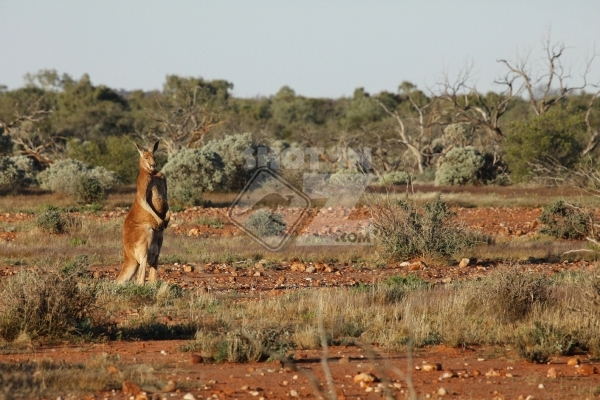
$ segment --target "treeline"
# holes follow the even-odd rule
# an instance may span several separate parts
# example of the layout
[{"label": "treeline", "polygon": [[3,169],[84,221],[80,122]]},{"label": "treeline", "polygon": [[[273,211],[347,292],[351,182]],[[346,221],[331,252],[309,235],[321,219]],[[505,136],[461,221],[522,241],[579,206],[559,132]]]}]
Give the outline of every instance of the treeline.
[{"label": "treeline", "polygon": [[[506,62],[508,73],[498,86],[498,92],[481,93],[469,85],[468,69],[453,80],[447,79],[432,92],[422,90],[409,82],[402,82],[396,92],[369,93],[358,87],[351,96],[335,99],[311,98],[298,95],[288,86],[269,97],[241,98],[232,96],[233,83],[226,81],[169,75],[161,90],[149,92],[119,90],[102,85],[94,85],[87,74],[78,79],[49,70],[27,75],[25,86],[14,90],[0,89],[0,167],[5,175],[0,184],[9,182],[6,170],[43,170],[63,159],[79,160],[88,167],[102,167],[112,172],[120,183],[133,183],[137,174],[137,153],[131,141],[148,144],[159,139],[164,150],[161,159],[163,164],[185,150],[201,149],[212,141],[212,149],[225,148],[216,142],[235,134],[239,150],[239,135],[245,133],[250,146],[265,145],[277,153],[289,148],[318,148],[320,161],[328,172],[348,172],[357,166],[348,164],[348,149],[368,150],[372,162],[369,168],[384,183],[401,183],[406,180],[434,181],[438,184],[509,184],[543,178],[576,168],[582,161],[597,159],[600,121],[600,106],[586,85],[568,86],[568,77],[555,72],[534,83],[532,72],[524,66],[520,69]],[[221,162],[234,170],[240,168],[238,155],[234,164],[221,156]],[[24,184],[35,182],[30,173],[18,175]],[[202,160],[189,161],[207,163],[211,156],[206,150]]]}]

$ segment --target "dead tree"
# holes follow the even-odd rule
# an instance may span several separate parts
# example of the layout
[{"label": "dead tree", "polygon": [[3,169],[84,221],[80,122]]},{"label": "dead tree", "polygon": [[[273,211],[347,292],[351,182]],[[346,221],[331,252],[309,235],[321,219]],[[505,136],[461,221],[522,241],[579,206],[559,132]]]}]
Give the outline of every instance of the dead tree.
[{"label": "dead tree", "polygon": [[518,56],[516,61],[509,61],[505,59],[497,60],[509,69],[505,80],[512,82],[520,81],[523,89],[527,93],[532,109],[536,115],[542,115],[570,94],[588,87],[587,78],[596,54],[595,53],[586,60],[581,78],[582,84],[570,86],[571,77],[571,68],[563,65],[566,47],[563,43],[551,44],[549,34],[543,42],[545,70],[535,72],[529,60],[529,53],[525,56]]},{"label": "dead tree", "polygon": [[190,86],[186,85],[175,94],[158,96],[155,109],[149,110],[156,124],[155,128],[146,134],[148,141],[161,140],[165,147],[168,154],[170,155],[183,148],[190,148],[201,147],[205,135],[224,122],[220,118],[219,107],[214,105],[210,98],[203,92],[207,89],[200,86]]},{"label": "dead tree", "polygon": [[40,97],[26,105],[23,111],[19,111],[19,103],[15,103],[13,117],[9,122],[0,118],[0,126],[1,130],[0,134],[9,136],[11,140],[17,147],[19,153],[34,159],[42,165],[50,165],[53,161],[49,154],[57,151],[58,141],[58,137],[49,135],[41,130],[36,124],[42,121],[52,112],[43,106],[44,96]]}]

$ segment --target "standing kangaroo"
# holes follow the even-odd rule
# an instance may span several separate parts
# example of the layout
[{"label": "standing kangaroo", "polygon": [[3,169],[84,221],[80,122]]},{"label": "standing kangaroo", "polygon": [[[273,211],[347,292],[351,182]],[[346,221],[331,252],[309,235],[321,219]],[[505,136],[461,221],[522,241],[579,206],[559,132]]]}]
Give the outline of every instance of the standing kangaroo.
[{"label": "standing kangaroo", "polygon": [[140,156],[140,170],[137,180],[137,191],[136,198],[125,220],[123,228],[123,252],[124,260],[121,271],[116,280],[117,283],[122,284],[130,280],[137,270],[137,283],[143,286],[147,266],[150,265],[148,282],[155,282],[159,256],[163,241],[163,230],[167,227],[171,214],[168,207],[166,179],[163,174],[157,171],[154,155],[160,142],[156,141],[151,151],[136,146]]}]

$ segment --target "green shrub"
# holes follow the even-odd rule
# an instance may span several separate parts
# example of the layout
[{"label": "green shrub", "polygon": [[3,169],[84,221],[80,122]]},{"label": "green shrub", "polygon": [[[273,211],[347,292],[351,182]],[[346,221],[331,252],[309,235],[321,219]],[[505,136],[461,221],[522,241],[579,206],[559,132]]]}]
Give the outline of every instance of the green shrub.
[{"label": "green shrub", "polygon": [[13,156],[11,157],[0,157],[0,190],[11,190],[17,188],[30,186],[31,184],[35,183],[35,175],[36,173],[33,161],[29,158],[25,156]]},{"label": "green shrub", "polygon": [[536,304],[542,305],[548,302],[550,298],[550,280],[541,274],[522,273],[517,267],[512,269],[498,273],[491,277],[488,285],[485,290],[485,297],[487,297],[489,308],[500,322],[507,323],[515,322],[525,318]]},{"label": "green shrub", "polygon": [[76,332],[76,328],[90,318],[89,314],[96,299],[96,286],[91,282],[81,283],[81,277],[85,272],[84,267],[78,266],[70,270],[66,274],[54,269],[41,271],[22,271],[18,274],[6,280],[0,289],[0,337],[11,341],[21,333],[25,333],[33,337],[42,336],[50,336],[63,337]]},{"label": "green shrub", "polygon": [[408,172],[402,171],[396,171],[384,174],[380,180],[381,185],[404,185],[411,182],[413,178]]},{"label": "green shrub", "polygon": [[465,229],[453,220],[453,213],[450,212],[449,207],[438,195],[433,201],[424,204],[420,211],[408,200],[395,201],[387,199],[371,206],[376,234],[385,251],[386,258],[401,261],[414,257],[448,257],[458,252],[471,247],[478,241],[478,237]]},{"label": "green shrub", "polygon": [[53,234],[60,234],[69,232],[80,227],[81,227],[81,221],[68,213],[63,213],[58,209],[50,206],[49,208],[40,212],[36,219],[36,226],[46,233]]},{"label": "green shrub", "polygon": [[584,239],[588,236],[594,237],[595,216],[593,212],[574,205],[567,204],[562,200],[557,200],[544,207],[539,219],[543,225],[539,232],[561,239]]},{"label": "green shrub", "polygon": [[580,156],[586,131],[585,120],[582,113],[573,112],[556,106],[543,114],[524,120],[515,121],[508,126],[504,150],[506,161],[510,170],[511,176],[516,182],[524,181],[532,173],[532,163],[546,161],[550,159],[567,168],[571,168],[580,160]]},{"label": "green shrub", "polygon": [[530,362],[537,363],[547,363],[551,355],[560,355],[564,356],[571,355],[576,344],[576,339],[562,330],[551,325],[542,323],[535,321],[533,326],[521,329],[517,332],[515,340],[516,349],[519,356]]},{"label": "green shrub", "polygon": [[258,210],[251,215],[245,222],[244,225],[258,236],[276,236],[282,234],[286,228],[286,224],[281,214],[273,213],[267,210]]},{"label": "green shrub", "polygon": [[176,153],[172,154],[163,169],[167,179],[169,191],[169,197],[182,205],[200,205],[202,202],[202,193],[216,190],[226,181],[225,166],[222,159],[217,153],[200,148],[202,149],[183,149]]},{"label": "green shrub", "polygon": [[475,184],[481,182],[481,170],[484,165],[484,157],[475,149],[471,147],[454,147],[443,158],[440,165],[435,174],[435,185],[458,185]]},{"label": "green shrub", "polygon": [[224,164],[225,181],[221,183],[221,188],[231,190],[241,189],[248,181],[254,171],[250,169],[246,168],[246,159],[244,156],[244,151],[253,147],[252,136],[249,132],[241,134],[228,135],[221,139],[215,139],[206,143],[202,148],[206,152],[213,152],[219,155]]},{"label": "green shrub", "polygon": [[110,188],[117,183],[117,178],[115,174],[107,170],[103,167],[97,167],[93,168],[77,160],[68,159],[59,160],[54,163],[47,169],[39,173],[37,177],[39,183],[42,188],[56,192],[61,192],[71,195],[75,195],[78,183],[82,178],[95,178],[105,190]]},{"label": "green shrub", "polygon": [[110,136],[100,141],[87,141],[83,142],[78,139],[70,139],[67,143],[67,154],[69,158],[76,159],[90,165],[97,167],[103,167],[115,173],[120,181],[124,183],[135,183],[139,170],[139,155],[131,139],[125,136]]},{"label": "green shrub", "polygon": [[77,182],[74,195],[77,203],[82,204],[101,203],[105,198],[105,190],[103,186],[97,178],[88,176],[81,176]]}]

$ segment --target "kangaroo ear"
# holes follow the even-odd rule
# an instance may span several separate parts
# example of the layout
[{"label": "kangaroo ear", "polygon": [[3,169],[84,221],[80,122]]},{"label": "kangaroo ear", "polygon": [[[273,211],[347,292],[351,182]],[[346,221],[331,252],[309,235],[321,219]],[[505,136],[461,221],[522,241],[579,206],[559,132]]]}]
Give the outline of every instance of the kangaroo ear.
[{"label": "kangaroo ear", "polygon": [[156,150],[158,149],[159,144],[159,140],[157,140],[154,144],[153,149],[153,153],[157,151]]},{"label": "kangaroo ear", "polygon": [[141,157],[143,154],[143,149],[142,149],[137,145],[138,144],[134,142],[135,145]]}]

